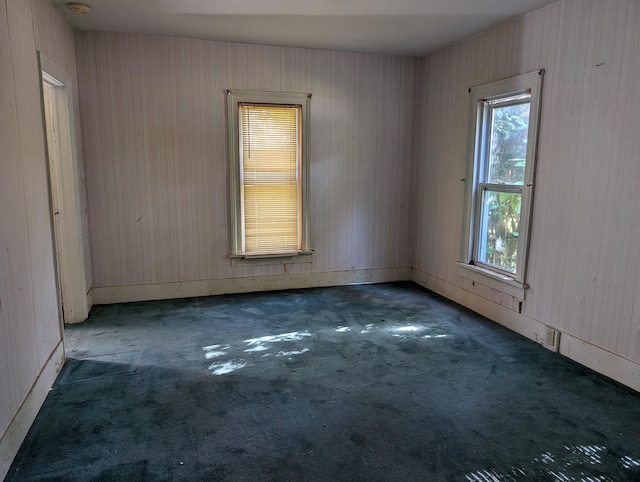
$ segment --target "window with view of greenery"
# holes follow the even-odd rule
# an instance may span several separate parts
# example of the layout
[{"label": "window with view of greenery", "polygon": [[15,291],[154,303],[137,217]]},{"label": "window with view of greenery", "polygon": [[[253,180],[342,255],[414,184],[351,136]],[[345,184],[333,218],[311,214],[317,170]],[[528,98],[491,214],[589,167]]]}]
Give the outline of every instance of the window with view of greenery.
[{"label": "window with view of greenery", "polygon": [[507,98],[493,102],[487,101],[487,125],[483,126],[485,131],[488,154],[480,167],[479,200],[481,204],[477,245],[477,261],[515,274],[517,264],[519,227],[526,162],[530,104],[530,94],[526,94],[515,99]]},{"label": "window with view of greenery", "polygon": [[471,88],[472,117],[469,162],[466,179],[467,185],[467,232],[464,264],[478,267],[524,284],[524,276],[533,186],[534,166],[542,72],[538,71]]}]

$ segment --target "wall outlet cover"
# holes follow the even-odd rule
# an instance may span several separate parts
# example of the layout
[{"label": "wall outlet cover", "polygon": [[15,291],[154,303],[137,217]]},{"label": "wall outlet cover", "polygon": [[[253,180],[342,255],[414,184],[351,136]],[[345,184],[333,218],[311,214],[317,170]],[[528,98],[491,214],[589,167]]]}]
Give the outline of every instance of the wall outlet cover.
[{"label": "wall outlet cover", "polygon": [[560,332],[554,329],[549,327],[545,327],[545,332],[544,345],[548,348],[552,350],[557,352],[559,348],[559,342]]}]

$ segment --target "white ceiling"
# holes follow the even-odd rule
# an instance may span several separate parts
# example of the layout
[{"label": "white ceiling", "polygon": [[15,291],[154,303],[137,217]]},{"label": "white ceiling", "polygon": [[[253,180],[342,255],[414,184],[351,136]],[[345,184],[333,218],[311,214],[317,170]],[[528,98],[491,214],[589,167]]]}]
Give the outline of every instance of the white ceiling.
[{"label": "white ceiling", "polygon": [[497,23],[534,10],[556,0],[85,0],[92,10],[86,15],[73,14],[66,10],[66,1],[52,0],[76,29],[142,33],[216,40],[358,52],[420,56],[474,35]]}]

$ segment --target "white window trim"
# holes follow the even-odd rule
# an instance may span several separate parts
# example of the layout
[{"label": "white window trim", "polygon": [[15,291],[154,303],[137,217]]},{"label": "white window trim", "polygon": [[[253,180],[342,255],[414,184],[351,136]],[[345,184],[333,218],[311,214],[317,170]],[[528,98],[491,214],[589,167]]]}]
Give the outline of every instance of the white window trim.
[{"label": "white window trim", "polygon": [[[528,256],[537,145],[540,116],[541,95],[544,70],[540,70],[470,88],[470,106],[467,168],[465,178],[465,208],[461,260],[458,264],[458,275],[523,300],[524,294],[528,287],[525,281],[527,260]],[[496,271],[474,264],[474,240],[476,229],[477,212],[478,167],[477,158],[482,140],[478,134],[478,128],[482,125],[483,117],[482,104],[487,100],[498,99],[530,91],[530,118],[527,147],[527,159],[521,205],[517,266],[515,275],[500,271]]]},{"label": "white window trim", "polygon": [[[228,114],[230,185],[231,226],[232,246],[230,258],[233,266],[297,263],[310,263],[311,259],[309,212],[310,208],[309,182],[310,160],[310,102],[311,94],[229,90],[227,94],[228,102]],[[301,182],[302,186],[301,213],[302,218],[301,223],[302,248],[296,256],[291,254],[260,256],[245,256],[242,249],[242,222],[240,173],[239,128],[239,103],[250,103],[302,105],[302,167]]]}]

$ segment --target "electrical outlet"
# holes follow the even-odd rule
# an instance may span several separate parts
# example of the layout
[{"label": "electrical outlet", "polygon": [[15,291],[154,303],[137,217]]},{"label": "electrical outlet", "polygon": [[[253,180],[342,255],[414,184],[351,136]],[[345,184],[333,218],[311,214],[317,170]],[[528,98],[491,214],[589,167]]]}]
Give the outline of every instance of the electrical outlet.
[{"label": "electrical outlet", "polygon": [[557,352],[559,347],[559,341],[560,333],[552,328],[548,327],[545,327],[545,336],[544,343],[546,347],[552,350]]},{"label": "electrical outlet", "polygon": [[551,329],[547,326],[545,329],[545,344],[553,346],[555,343],[555,337],[556,333],[555,330]]}]

